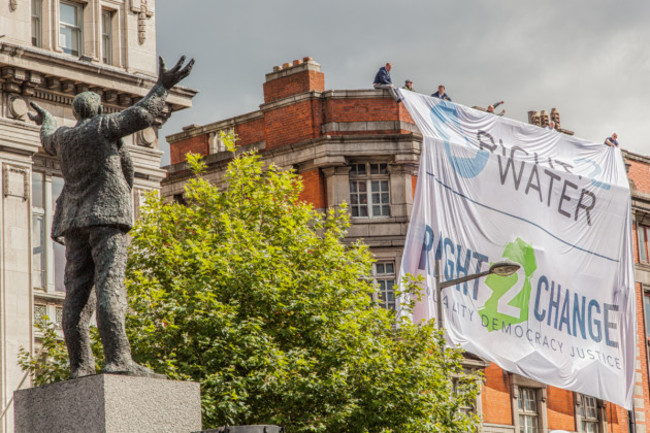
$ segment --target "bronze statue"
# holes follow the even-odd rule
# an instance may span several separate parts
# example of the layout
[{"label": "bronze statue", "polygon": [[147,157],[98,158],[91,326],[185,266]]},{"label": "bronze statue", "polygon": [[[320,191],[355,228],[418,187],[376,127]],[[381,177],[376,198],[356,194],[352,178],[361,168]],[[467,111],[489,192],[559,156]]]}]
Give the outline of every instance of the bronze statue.
[{"label": "bronze statue", "polygon": [[[132,228],[133,212],[132,202],[133,166],[129,152],[123,142],[124,137],[151,126],[163,110],[169,89],[188,76],[194,63],[192,59],[184,68],[185,56],[168,71],[160,57],[158,81],[142,100],[121,112],[102,115],[101,98],[96,93],[84,92],[76,96],[71,104],[77,122],[74,127],[57,127],[54,117],[36,103],[30,103],[37,114],[28,114],[41,128],[41,142],[46,152],[59,158],[64,181],[63,191],[57,200],[51,236],[56,241],[65,241],[66,251],[65,283],[66,293],[63,308],[63,329],[70,362],[71,378],[95,374],[95,364],[89,337],[89,323],[96,306],[98,327],[105,353],[105,365],[102,372],[142,376],[153,376],[154,372],[132,361],[130,345],[125,332],[126,294],[124,283],[127,253],[127,232]],[[96,296],[91,295],[94,286]]]}]

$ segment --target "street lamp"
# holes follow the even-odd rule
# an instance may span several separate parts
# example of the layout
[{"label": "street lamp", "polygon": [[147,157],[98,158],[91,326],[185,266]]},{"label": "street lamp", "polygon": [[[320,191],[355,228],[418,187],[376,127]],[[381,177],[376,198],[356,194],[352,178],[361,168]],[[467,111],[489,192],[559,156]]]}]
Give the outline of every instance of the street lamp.
[{"label": "street lamp", "polygon": [[442,292],[445,288],[492,274],[505,277],[511,275],[516,272],[521,266],[516,263],[505,261],[495,263],[486,271],[481,272],[442,282],[440,272],[440,261],[436,259],[435,266],[435,271],[437,299],[437,317],[438,329],[442,328],[442,316],[443,312],[442,305]]}]

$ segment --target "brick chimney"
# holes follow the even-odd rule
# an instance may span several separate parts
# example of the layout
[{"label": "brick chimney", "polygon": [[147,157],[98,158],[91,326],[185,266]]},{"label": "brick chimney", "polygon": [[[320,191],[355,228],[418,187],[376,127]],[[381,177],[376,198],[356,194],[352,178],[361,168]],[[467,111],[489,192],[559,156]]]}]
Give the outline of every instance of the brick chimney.
[{"label": "brick chimney", "polygon": [[266,79],[263,86],[264,92],[264,103],[270,103],[291,96],[302,93],[313,91],[323,92],[324,88],[324,75],[321,71],[320,64],[316,63],[311,57],[305,57],[301,60],[295,60],[291,63],[286,63],[281,66],[274,66],[273,72],[266,74]]}]

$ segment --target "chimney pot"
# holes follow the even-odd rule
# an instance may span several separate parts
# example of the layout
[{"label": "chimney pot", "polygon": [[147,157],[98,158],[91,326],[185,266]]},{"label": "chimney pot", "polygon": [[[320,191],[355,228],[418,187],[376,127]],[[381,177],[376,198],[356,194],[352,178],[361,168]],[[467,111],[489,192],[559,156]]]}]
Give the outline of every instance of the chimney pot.
[{"label": "chimney pot", "polygon": [[285,68],[289,68],[291,66],[290,63],[283,63],[282,67],[283,69]]},{"label": "chimney pot", "polygon": [[294,67],[295,66],[296,66],[301,64],[302,62],[302,61],[297,59],[292,61]]},{"label": "chimney pot", "polygon": [[304,57],[303,58],[303,62],[307,62],[312,61],[312,58],[308,56]]},{"label": "chimney pot", "polygon": [[279,66],[274,66],[273,68],[273,72],[277,72],[282,68]]}]

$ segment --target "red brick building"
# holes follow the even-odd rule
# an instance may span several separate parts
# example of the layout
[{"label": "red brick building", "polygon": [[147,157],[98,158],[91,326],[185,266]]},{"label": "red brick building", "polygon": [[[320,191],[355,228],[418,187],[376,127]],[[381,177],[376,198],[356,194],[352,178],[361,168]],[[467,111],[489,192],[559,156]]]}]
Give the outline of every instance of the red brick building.
[{"label": "red brick building", "polygon": [[[266,161],[285,167],[293,167],[303,177],[304,189],[301,197],[319,209],[335,207],[346,201],[352,216],[352,226],[348,235],[350,240],[362,238],[376,256],[374,272],[380,288],[379,300],[386,308],[394,307],[393,290],[412,206],[422,137],[403,105],[396,102],[383,90],[325,90],[324,77],[319,65],[309,57],[273,68],[264,81],[264,101],[256,111],[202,126],[195,125],[184,128],[182,132],[167,137],[171,150],[171,163],[162,189],[164,196],[180,198],[189,173],[184,162],[186,153],[190,151],[204,155],[209,168],[205,176],[215,182],[219,182],[230,156],[220,141],[220,132],[234,132],[239,138],[238,145],[246,149],[257,149]],[[638,347],[634,418],[629,420],[627,411],[597,399],[548,386],[504,371],[494,364],[468,358],[468,367],[484,369],[485,381],[476,409],[482,415],[484,432],[496,433],[543,432],[558,430],[581,432],[645,432],[650,407],[648,377],[648,329],[650,316],[650,158],[626,152],[633,198],[638,319]]]}]

